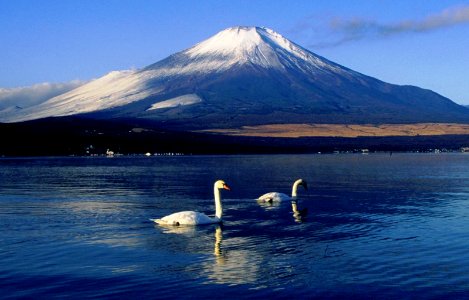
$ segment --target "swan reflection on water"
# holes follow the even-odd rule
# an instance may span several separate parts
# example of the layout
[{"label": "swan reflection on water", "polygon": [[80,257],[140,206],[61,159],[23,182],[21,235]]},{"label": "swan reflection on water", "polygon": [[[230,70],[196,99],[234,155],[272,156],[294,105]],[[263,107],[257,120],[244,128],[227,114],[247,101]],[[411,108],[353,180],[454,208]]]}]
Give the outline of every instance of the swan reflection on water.
[{"label": "swan reflection on water", "polygon": [[259,205],[260,206],[266,210],[271,210],[280,208],[281,202],[275,201],[277,202],[266,202],[262,200],[257,199],[257,202]]},{"label": "swan reflection on water", "polygon": [[215,235],[214,252],[213,252],[216,258],[217,265],[218,264],[224,264],[225,262],[225,254],[226,254],[221,247],[221,243],[223,238],[223,234],[222,231],[221,226],[217,226],[215,230]]},{"label": "swan reflection on water", "polygon": [[[212,280],[216,283],[223,284],[245,284],[258,282],[260,271],[259,261],[263,258],[253,249],[248,249],[242,246],[249,243],[244,238],[238,237],[229,238],[223,242],[223,231],[222,226],[218,226],[215,228],[214,239],[214,244],[213,253],[215,260],[207,260],[202,263],[203,272]],[[229,246],[229,250],[225,249]]]},{"label": "swan reflection on water", "polygon": [[301,223],[305,221],[308,213],[308,208],[298,209],[298,201],[296,200],[292,200],[294,201],[291,201],[293,217],[297,223]]},{"label": "swan reflection on water", "polygon": [[[305,222],[308,214],[308,207],[300,209],[298,207],[298,200],[293,200],[291,202],[291,206],[292,210],[291,212],[295,222],[300,223]],[[260,204],[258,205],[266,210],[272,210],[277,209],[281,207],[281,202],[267,202],[257,200],[258,204]]]},{"label": "swan reflection on water", "polygon": [[195,234],[196,232],[197,227],[196,226],[188,225],[181,225],[177,226],[165,224],[160,224],[156,225],[155,223],[155,227],[159,227],[162,228],[162,232],[164,233],[177,234]]},{"label": "swan reflection on water", "polygon": [[[217,284],[250,284],[258,282],[261,271],[259,263],[263,258],[253,247],[249,237],[231,237],[224,240],[223,233],[223,225],[217,224],[202,227],[198,226],[179,226],[155,224],[155,228],[166,234],[175,234],[178,236],[184,236],[190,239],[190,244],[186,244],[184,251],[191,253],[205,253],[202,260],[193,262],[185,267],[188,274],[193,274],[197,277],[204,277]],[[207,242],[212,243],[212,246],[207,245]],[[210,232],[213,232],[213,237]]]}]

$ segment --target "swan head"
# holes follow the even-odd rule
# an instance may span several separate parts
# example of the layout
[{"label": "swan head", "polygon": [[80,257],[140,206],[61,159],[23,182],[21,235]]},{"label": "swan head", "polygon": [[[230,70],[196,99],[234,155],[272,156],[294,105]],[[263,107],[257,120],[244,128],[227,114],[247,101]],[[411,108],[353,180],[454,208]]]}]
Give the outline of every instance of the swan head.
[{"label": "swan head", "polygon": [[214,186],[216,189],[220,189],[231,190],[229,186],[222,180],[217,180],[214,185]]},{"label": "swan head", "polygon": [[306,181],[302,179],[298,179],[295,183],[298,187],[300,185],[304,187],[305,190],[308,190],[307,182]]}]

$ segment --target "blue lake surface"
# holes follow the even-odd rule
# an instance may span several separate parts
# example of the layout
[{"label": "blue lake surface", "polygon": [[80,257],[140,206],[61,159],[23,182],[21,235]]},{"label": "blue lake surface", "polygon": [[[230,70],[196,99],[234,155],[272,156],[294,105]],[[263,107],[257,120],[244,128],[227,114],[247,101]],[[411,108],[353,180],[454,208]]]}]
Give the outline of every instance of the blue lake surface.
[{"label": "blue lake surface", "polygon": [[[396,154],[286,155],[81,158],[0,158],[0,299],[34,298],[101,298],[112,299],[146,297],[150,299],[220,297],[225,298],[368,298],[423,299],[445,297],[461,298],[469,296],[469,156],[461,153],[423,154]],[[224,225],[162,227],[148,221],[177,211],[195,210],[214,215],[213,182],[222,178],[232,187],[231,191],[223,191]],[[294,216],[291,203],[287,201],[277,205],[261,205],[254,199],[268,191],[290,193],[292,183],[297,177],[307,180],[309,189],[305,191],[300,186],[298,208],[308,210],[308,216],[301,218]]]}]

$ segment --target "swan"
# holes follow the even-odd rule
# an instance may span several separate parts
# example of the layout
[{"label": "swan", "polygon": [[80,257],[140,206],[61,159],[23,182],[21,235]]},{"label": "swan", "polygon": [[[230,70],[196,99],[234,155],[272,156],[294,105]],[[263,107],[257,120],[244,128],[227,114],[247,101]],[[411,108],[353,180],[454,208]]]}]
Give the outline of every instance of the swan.
[{"label": "swan", "polygon": [[171,214],[160,219],[149,219],[152,221],[161,225],[172,225],[176,226],[183,225],[199,225],[219,223],[222,222],[222,207],[220,191],[221,189],[230,190],[230,187],[222,180],[217,180],[214,184],[214,188],[215,210],[216,210],[215,217],[210,217],[203,213],[198,212],[194,211],[184,211]]},{"label": "swan", "polygon": [[296,200],[297,196],[297,190],[299,185],[302,185],[307,191],[307,183],[306,181],[302,179],[298,179],[293,184],[291,197],[283,193],[273,192],[267,193],[259,197],[257,200],[263,202],[275,202],[289,200]]}]

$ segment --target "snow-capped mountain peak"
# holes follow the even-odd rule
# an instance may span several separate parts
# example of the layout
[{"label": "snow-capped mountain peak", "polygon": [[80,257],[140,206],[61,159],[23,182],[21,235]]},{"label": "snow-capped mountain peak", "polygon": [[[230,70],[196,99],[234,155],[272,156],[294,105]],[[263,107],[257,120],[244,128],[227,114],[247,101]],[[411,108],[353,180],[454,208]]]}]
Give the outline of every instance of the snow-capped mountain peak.
[{"label": "snow-capped mountain peak", "polygon": [[231,55],[237,52],[250,52],[262,42],[262,38],[258,32],[258,28],[254,27],[234,27],[223,30],[212,37],[198,44],[186,52],[192,57],[195,57],[201,55],[205,55],[210,53],[215,54]]},{"label": "snow-capped mountain peak", "polygon": [[186,52],[192,57],[195,57],[199,55],[206,55],[211,53],[216,54],[221,54],[229,56],[251,55],[258,49],[263,47],[276,48],[280,48],[291,53],[292,54],[304,58],[307,56],[305,51],[285,38],[281,35],[270,29],[263,27],[253,27],[240,26],[228,28],[222,31],[210,38],[198,44]]},{"label": "snow-capped mountain peak", "polygon": [[311,53],[290,41],[274,31],[264,27],[254,27],[239,26],[226,29],[218,33],[212,37],[183,52],[192,59],[203,59],[207,57],[213,58],[214,57],[223,57],[223,64],[217,66],[217,69],[222,68],[227,68],[235,64],[240,64],[248,62],[265,67],[284,68],[285,64],[279,56],[279,54],[292,55],[297,58],[303,60],[314,60],[317,64],[317,59]]}]

